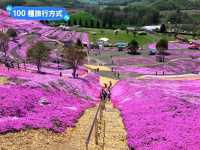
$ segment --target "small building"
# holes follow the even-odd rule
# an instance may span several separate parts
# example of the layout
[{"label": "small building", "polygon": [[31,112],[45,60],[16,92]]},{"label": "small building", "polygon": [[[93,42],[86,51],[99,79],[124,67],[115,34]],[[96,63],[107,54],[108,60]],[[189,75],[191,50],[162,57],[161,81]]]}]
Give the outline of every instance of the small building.
[{"label": "small building", "polygon": [[149,32],[153,32],[157,30],[160,30],[161,26],[162,25],[153,25],[149,26],[146,26],[142,27],[142,29]]}]

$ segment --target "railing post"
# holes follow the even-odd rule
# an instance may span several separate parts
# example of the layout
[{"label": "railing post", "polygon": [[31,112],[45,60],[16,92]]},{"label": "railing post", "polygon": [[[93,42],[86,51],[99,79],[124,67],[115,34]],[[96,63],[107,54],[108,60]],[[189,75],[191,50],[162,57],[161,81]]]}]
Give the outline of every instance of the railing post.
[{"label": "railing post", "polygon": [[[86,150],[88,150],[88,148],[90,141],[92,132],[94,131],[95,144],[98,145],[99,145],[99,140],[100,136],[99,132],[102,128],[101,125],[103,125],[104,127],[104,131],[105,133],[105,122],[103,122],[103,111],[105,108],[105,101],[103,100],[101,100],[99,104],[98,108],[96,112],[95,117],[93,121],[92,125],[87,138],[85,143],[86,145]],[[101,128],[99,131],[99,127]],[[100,123],[102,124],[99,124]]]},{"label": "railing post", "polygon": [[97,120],[95,122],[95,144],[98,145],[98,117]]},{"label": "railing post", "polygon": [[100,112],[100,122],[102,122],[103,115],[104,103],[105,102],[101,101]]},{"label": "railing post", "polygon": [[86,150],[88,150],[88,144],[86,142]]}]

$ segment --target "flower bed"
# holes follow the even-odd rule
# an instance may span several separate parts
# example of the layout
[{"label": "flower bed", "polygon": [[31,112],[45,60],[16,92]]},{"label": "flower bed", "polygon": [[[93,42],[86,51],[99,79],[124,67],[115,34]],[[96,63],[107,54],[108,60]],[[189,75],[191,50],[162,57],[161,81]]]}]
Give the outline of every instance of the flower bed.
[{"label": "flower bed", "polygon": [[124,57],[115,57],[113,58],[114,64],[119,65],[139,65],[137,64],[142,65],[147,65],[156,63],[155,58],[155,56],[128,56]]},{"label": "flower bed", "polygon": [[137,150],[191,150],[198,150],[200,146],[200,133],[199,135],[200,130],[199,125],[200,127],[200,115],[199,117],[200,109],[200,80],[182,81],[171,81],[157,80],[154,79],[150,80],[131,80],[121,81],[113,88],[112,93],[112,100],[115,106],[121,111],[121,115],[123,119],[124,124],[128,134],[127,137],[129,146]]},{"label": "flower bed", "polygon": [[[155,54],[154,56],[150,55],[146,56],[141,55],[138,55],[134,56],[122,56],[124,57],[117,56],[113,57],[114,64],[117,65],[121,66],[124,65],[152,65],[157,63]],[[192,57],[196,58],[200,57],[200,51],[198,50],[168,50],[169,55],[165,56],[165,58],[166,62],[170,61],[170,60],[186,58],[192,58]]]},{"label": "flower bed", "polygon": [[[191,44],[179,42],[169,42],[168,47],[168,49],[173,50],[184,49],[188,49],[190,45]],[[154,42],[153,44],[149,44],[148,47],[150,49],[156,49],[156,45]]]},{"label": "flower bed", "polygon": [[34,129],[43,128],[55,131],[56,132],[62,132],[68,127],[74,126],[76,122],[80,117],[84,111],[86,109],[95,105],[98,100],[99,93],[100,89],[99,81],[99,77],[93,74],[91,74],[81,79],[71,79],[59,78],[58,76],[48,75],[44,75],[28,72],[19,71],[15,70],[11,71],[6,71],[3,67],[0,70],[0,75],[8,78],[6,85],[0,85],[0,127],[0,133],[10,132],[34,128]]},{"label": "flower bed", "polygon": [[120,72],[123,73],[131,73],[142,74],[155,75],[156,73],[161,74],[164,72],[164,73],[169,75],[174,74],[194,73],[196,73],[200,72],[200,62],[195,59],[193,60],[182,60],[169,62],[164,64],[160,64],[149,66],[120,66],[114,67],[114,71]]}]

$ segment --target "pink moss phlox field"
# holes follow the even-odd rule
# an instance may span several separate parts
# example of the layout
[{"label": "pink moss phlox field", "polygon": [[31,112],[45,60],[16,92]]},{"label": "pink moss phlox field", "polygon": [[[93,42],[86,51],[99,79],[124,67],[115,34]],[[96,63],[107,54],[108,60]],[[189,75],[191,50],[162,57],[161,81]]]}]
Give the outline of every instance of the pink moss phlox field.
[{"label": "pink moss phlox field", "polygon": [[48,75],[14,70],[7,71],[1,68],[0,71],[0,76],[7,77],[9,82],[3,85],[0,85],[0,127],[0,133],[11,132],[33,128],[35,129],[42,128],[48,129],[57,132],[62,132],[68,127],[74,126],[77,121],[81,116],[84,111],[88,108],[94,106],[99,100],[99,90],[100,92],[99,77],[94,74],[88,74],[83,78],[75,79],[56,76],[47,74]]},{"label": "pink moss phlox field", "polygon": [[[190,44],[177,41],[175,42],[169,42],[168,47],[168,49],[172,50],[183,49],[188,49],[190,46]],[[154,42],[153,44],[149,44],[148,47],[150,49],[156,49],[156,45]]]},{"label": "pink moss phlox field", "polygon": [[[117,56],[113,57],[114,64],[117,65],[121,66],[124,65],[152,65],[158,63],[156,60],[156,56],[152,55],[154,56],[149,55],[148,57],[146,56],[141,55],[138,55],[134,56],[125,56],[127,57],[121,56]],[[200,58],[200,51],[198,50],[168,50],[169,55],[165,56],[165,60],[166,62],[171,61],[175,59],[191,59],[192,57],[195,58]]]},{"label": "pink moss phlox field", "polygon": [[121,115],[127,131],[127,137],[129,146],[137,150],[199,150],[200,146],[200,104],[200,80],[178,81],[175,80],[171,81],[154,79],[150,80],[137,80],[130,79],[126,80],[123,80],[117,83],[117,85],[113,88],[112,93],[112,100],[115,107],[121,111]]},{"label": "pink moss phlox field", "polygon": [[193,60],[182,60],[169,62],[164,64],[165,65],[161,64],[146,66],[123,66],[113,67],[115,71],[121,72],[124,73],[129,73],[144,74],[153,75],[157,73],[160,74],[163,72],[168,75],[176,74],[191,73],[196,73],[200,72],[200,63],[197,58]]},{"label": "pink moss phlox field", "polygon": [[[89,37],[88,33],[83,33],[72,31],[65,31],[62,29],[54,27],[50,27],[43,24],[38,21],[31,21],[23,20],[19,20],[9,17],[8,13],[5,11],[1,9],[0,10],[0,14],[1,12],[0,19],[0,26],[7,29],[9,28],[13,28],[17,30],[18,34],[17,40],[18,44],[21,44],[23,48],[24,42],[26,42],[26,34],[35,33],[39,35],[40,37],[40,39],[49,41],[50,40],[55,39],[65,42],[63,41],[72,41],[77,42],[78,39],[80,39],[82,43],[88,46],[89,42]],[[22,48],[22,53],[27,50],[28,47],[27,47],[23,49]],[[13,48],[11,45],[10,48]]]}]

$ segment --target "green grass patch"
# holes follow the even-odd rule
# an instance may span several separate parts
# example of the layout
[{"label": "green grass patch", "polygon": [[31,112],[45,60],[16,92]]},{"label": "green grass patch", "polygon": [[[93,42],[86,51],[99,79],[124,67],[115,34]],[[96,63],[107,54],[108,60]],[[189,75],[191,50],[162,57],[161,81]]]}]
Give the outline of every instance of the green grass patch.
[{"label": "green grass patch", "polygon": [[[166,34],[159,34],[161,33],[142,35],[138,35],[138,33],[135,37],[131,32],[127,33],[127,32],[122,30],[116,35],[114,34],[114,30],[109,29],[105,29],[87,28],[78,28],[77,31],[83,32],[87,32],[89,33],[90,41],[95,42],[99,39],[103,37],[110,39],[110,42],[114,44],[114,43],[121,42],[129,42],[133,39],[137,40],[139,42],[140,46],[145,46],[149,44],[157,41],[161,38],[165,38],[169,40],[175,40],[174,36],[170,36]],[[96,33],[96,35],[93,34]]]}]

